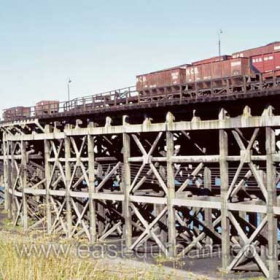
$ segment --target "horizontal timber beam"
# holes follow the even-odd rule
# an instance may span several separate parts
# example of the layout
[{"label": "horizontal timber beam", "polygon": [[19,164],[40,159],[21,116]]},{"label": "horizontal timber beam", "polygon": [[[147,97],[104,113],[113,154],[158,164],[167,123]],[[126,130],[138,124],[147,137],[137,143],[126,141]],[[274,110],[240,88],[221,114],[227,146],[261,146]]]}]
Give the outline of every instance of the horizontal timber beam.
[{"label": "horizontal timber beam", "polygon": [[13,135],[10,134],[6,136],[6,140],[13,141],[17,141],[21,140],[25,141],[32,140],[57,139],[63,139],[66,137],[76,136],[95,135],[117,134],[128,133],[136,133],[174,131],[191,131],[224,129],[266,127],[268,126],[273,127],[280,127],[280,116],[275,116],[264,115],[260,116],[251,116],[212,120],[186,121],[174,122],[170,125],[164,122],[162,123],[152,123],[147,126],[144,124],[129,124],[116,126],[96,127],[79,128],[77,127],[69,129],[65,129],[64,132],[58,132],[34,134],[27,134],[21,135],[17,134]]}]

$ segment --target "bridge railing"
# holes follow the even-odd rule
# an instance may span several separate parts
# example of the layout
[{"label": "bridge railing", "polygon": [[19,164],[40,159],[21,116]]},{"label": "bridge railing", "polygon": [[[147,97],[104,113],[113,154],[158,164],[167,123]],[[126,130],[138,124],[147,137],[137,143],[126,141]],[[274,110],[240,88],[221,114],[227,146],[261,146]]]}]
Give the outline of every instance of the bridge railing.
[{"label": "bridge railing", "polygon": [[89,111],[95,108],[102,108],[128,104],[134,102],[138,100],[138,93],[135,86],[130,86],[132,87],[128,87],[105,92],[73,99],[72,100],[59,102],[60,101],[43,101],[36,104],[36,106],[28,107],[15,107],[7,109],[3,111],[3,117],[5,121],[11,121],[33,117],[46,117],[50,115],[54,115],[66,113],[67,114],[72,114]]},{"label": "bridge railing", "polygon": [[81,98],[77,98],[67,101],[63,103],[63,112],[74,112],[85,111],[89,110],[96,108],[109,107],[124,104],[129,104],[129,102],[137,100],[138,93],[133,85],[132,87],[129,87],[110,91],[98,94],[87,96]]}]

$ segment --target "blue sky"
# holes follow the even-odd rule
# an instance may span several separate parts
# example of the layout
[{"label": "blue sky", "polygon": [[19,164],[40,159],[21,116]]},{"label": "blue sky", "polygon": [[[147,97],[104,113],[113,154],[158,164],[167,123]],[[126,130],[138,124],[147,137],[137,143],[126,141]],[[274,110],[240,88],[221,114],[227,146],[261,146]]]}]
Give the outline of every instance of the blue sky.
[{"label": "blue sky", "polygon": [[67,78],[71,77],[71,97],[77,97],[135,84],[135,75],[189,62],[218,54],[217,31],[222,27],[222,52],[226,54],[280,40],[280,23],[279,19],[280,1],[239,0],[231,1],[203,1],[175,0],[171,1],[139,0],[108,0],[104,1],[88,0],[49,0],[11,0],[7,1],[1,0],[0,13],[0,94],[1,98],[0,109],[20,105],[31,105],[40,100],[51,99],[65,100],[67,96]]}]

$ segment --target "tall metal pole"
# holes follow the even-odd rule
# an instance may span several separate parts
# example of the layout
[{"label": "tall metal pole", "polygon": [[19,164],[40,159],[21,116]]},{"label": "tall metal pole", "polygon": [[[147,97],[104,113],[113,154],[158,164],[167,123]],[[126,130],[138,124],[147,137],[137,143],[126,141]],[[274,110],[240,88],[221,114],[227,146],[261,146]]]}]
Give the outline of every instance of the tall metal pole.
[{"label": "tall metal pole", "polygon": [[223,32],[221,28],[218,32],[218,40],[219,54],[219,58],[221,55],[221,35]]},{"label": "tall metal pole", "polygon": [[67,84],[68,94],[68,101],[70,101],[70,83],[72,82],[69,77]]}]

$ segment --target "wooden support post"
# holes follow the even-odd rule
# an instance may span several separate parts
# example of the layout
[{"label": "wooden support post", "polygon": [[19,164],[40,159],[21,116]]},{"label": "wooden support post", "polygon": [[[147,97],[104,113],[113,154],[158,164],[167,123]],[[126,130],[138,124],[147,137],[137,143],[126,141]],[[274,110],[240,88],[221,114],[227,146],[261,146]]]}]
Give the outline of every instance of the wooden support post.
[{"label": "wooden support post", "polygon": [[6,151],[7,169],[7,188],[9,200],[9,207],[8,216],[11,220],[13,216],[13,197],[10,192],[10,189],[11,191],[13,187],[12,184],[12,172],[11,161],[8,157],[10,153],[10,146],[9,141],[6,141]]},{"label": "wooden support post", "polygon": [[[123,184],[124,192],[125,196],[123,206],[123,212],[125,220],[125,230],[124,236],[125,238],[126,248],[128,251],[132,244],[132,227],[131,214],[129,205],[130,203],[130,198],[129,200],[130,195],[131,177],[130,165],[129,161],[130,155],[130,136],[124,132],[123,137],[123,159],[124,167],[123,172],[124,170],[123,177]],[[125,121],[122,123],[125,124]]]},{"label": "wooden support post", "polygon": [[12,215],[13,219],[15,219],[17,215],[17,208],[15,200],[15,192],[14,187],[15,179],[17,176],[17,174],[15,165],[14,150],[15,144],[12,140],[9,144],[10,154],[11,158],[10,159],[10,169],[9,180],[11,185],[12,191],[12,202],[11,200]]},{"label": "wooden support post", "polygon": [[23,225],[25,232],[28,228],[28,211],[27,198],[25,192],[25,190],[27,186],[27,175],[28,177],[27,170],[27,160],[28,162],[26,148],[26,143],[25,141],[21,141],[21,167],[22,185],[22,196],[23,218]]},{"label": "wooden support post", "polygon": [[[267,252],[266,244],[262,244],[260,245],[261,249],[261,257],[264,262],[266,262]],[[262,170],[259,170],[260,177],[264,185],[266,185],[266,181],[267,179],[266,174],[267,173]],[[268,236],[267,228],[268,228],[267,222],[262,231],[263,236]],[[260,213],[260,222],[266,217],[266,213]]]},{"label": "wooden support post", "polygon": [[94,157],[94,140],[93,136],[89,135],[88,136],[88,163],[89,183],[89,203],[90,221],[89,219],[90,225],[90,240],[92,243],[96,242],[97,238],[96,225],[96,207],[95,202],[93,198],[93,194],[95,193],[95,178]]},{"label": "wooden support post", "polygon": [[71,185],[70,187],[71,179],[71,164],[70,166],[71,152],[70,141],[69,137],[66,137],[65,140],[65,167],[66,187],[66,198],[65,196],[66,202],[66,210],[67,230],[67,237],[71,237],[72,225],[72,217],[71,200],[70,191]]},{"label": "wooden support post", "polygon": [[[208,190],[209,190],[210,193],[212,188],[211,183],[211,170],[207,167],[205,167],[204,170],[204,188]],[[205,217],[204,215],[205,225],[212,231],[214,231],[213,225],[212,214],[212,209],[208,208],[206,209],[205,210]],[[208,246],[212,244],[212,239],[209,237],[207,237],[206,242]]]},{"label": "wooden support post", "polygon": [[11,186],[9,176],[10,178],[10,165],[8,157],[9,151],[8,147],[8,143],[6,139],[5,138],[5,134],[4,132],[3,139],[3,151],[4,161],[3,159],[4,167],[4,182],[5,200],[5,210],[8,211],[8,217],[11,218],[11,206],[10,195],[9,191]]},{"label": "wooden support post", "polygon": [[50,144],[48,140],[44,140],[44,144],[45,160],[45,170],[46,188],[46,218],[47,234],[49,234],[51,233],[52,221],[51,216],[50,197],[51,176],[51,164],[49,160],[50,160]]},{"label": "wooden support post", "polygon": [[[13,201],[14,197],[13,196],[10,192],[10,189],[11,191],[13,187],[12,184],[12,171],[11,162],[9,158],[7,161],[8,166],[7,171],[8,175],[7,176],[8,178],[8,182],[7,187],[9,191],[9,207],[8,216],[11,220],[13,216]],[[7,147],[9,151],[9,145],[7,142]]]},{"label": "wooden support post", "polygon": [[227,158],[228,152],[228,136],[226,130],[219,130],[219,138],[220,160],[220,166],[221,188],[221,213],[222,221],[221,219],[222,231],[222,266],[225,271],[230,262],[230,235],[229,222],[227,206],[227,193],[229,185],[228,166]]},{"label": "wooden support post", "polygon": [[268,236],[268,259],[269,279],[279,279],[278,264],[278,247],[277,224],[277,218],[273,212],[273,207],[277,205],[276,184],[276,172],[273,160],[273,154],[275,154],[276,143],[275,142],[275,132],[270,127],[266,127],[266,149],[267,159],[266,163],[267,175],[267,192],[268,194],[267,199],[267,203],[268,233],[267,238]]},{"label": "wooden support post", "polygon": [[173,166],[172,157],[174,154],[174,144],[173,135],[171,132],[167,132],[166,134],[166,138],[167,154],[166,152],[167,160],[167,197],[168,219],[168,249],[169,257],[175,257],[176,255],[176,237],[175,216],[175,211],[173,205],[173,201],[175,197],[175,182]]}]

